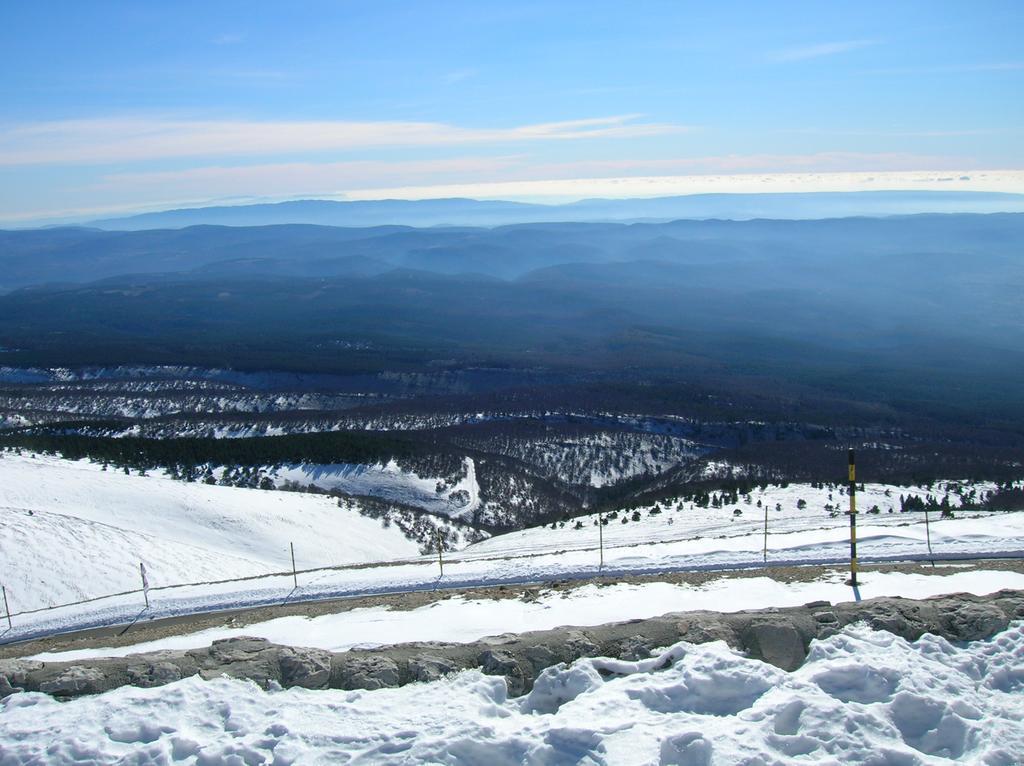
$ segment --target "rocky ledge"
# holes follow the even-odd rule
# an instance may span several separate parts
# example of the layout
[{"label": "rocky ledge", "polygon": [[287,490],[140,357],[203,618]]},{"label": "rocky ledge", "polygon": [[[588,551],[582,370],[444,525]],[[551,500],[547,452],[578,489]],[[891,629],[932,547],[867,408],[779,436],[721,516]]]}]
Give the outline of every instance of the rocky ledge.
[{"label": "rocky ledge", "polygon": [[653,650],[682,641],[700,643],[722,639],[732,647],[788,671],[803,664],[811,640],[830,636],[848,624],[863,622],[876,629],[889,631],[911,641],[928,632],[957,642],[989,638],[1007,627],[1012,620],[1024,619],[1024,591],[1005,590],[985,597],[957,594],[922,600],[883,598],[837,604],[816,602],[793,608],[755,610],[732,613],[688,612],[585,628],[564,628],[492,637],[466,644],[412,643],[338,653],[317,649],[280,646],[258,638],[238,637],[214,642],[210,647],[185,651],[161,651],[124,657],[71,662],[43,662],[19,659],[0,660],[0,698],[24,691],[39,691],[62,699],[98,693],[126,685],[151,688],[197,674],[207,679],[222,676],[253,680],[265,688],[276,685],[314,689],[375,689],[433,680],[454,672],[475,667],[488,674],[505,676],[511,696],[528,693],[538,675],[547,667],[587,656],[608,656],[631,660],[647,658]]}]

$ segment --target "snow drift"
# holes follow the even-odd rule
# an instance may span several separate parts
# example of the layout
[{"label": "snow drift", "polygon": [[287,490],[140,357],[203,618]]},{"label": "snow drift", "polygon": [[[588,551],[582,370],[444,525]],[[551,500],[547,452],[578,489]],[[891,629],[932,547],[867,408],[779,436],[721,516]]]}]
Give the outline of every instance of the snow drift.
[{"label": "snow drift", "polygon": [[504,679],[470,670],[442,680],[394,689],[356,692],[262,689],[254,683],[223,678],[205,682],[196,676],[156,689],[126,688],[61,704],[38,692],[13,695],[0,704],[0,761],[12,764],[47,762],[331,763],[550,764],[765,764],[801,762],[820,764],[1013,764],[1024,750],[1024,626],[1018,623],[991,639],[958,646],[929,634],[914,642],[858,625],[812,644],[808,661],[792,674],[737,654],[720,641],[699,646],[680,642],[651,659],[633,662],[592,657],[548,669],[525,698],[509,699]]}]

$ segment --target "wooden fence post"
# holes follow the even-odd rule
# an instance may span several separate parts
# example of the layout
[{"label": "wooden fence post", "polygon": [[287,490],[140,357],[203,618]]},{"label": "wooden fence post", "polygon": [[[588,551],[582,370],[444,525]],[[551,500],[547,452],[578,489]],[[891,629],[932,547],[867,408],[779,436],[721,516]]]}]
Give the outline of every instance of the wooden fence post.
[{"label": "wooden fence post", "polygon": [[854,587],[858,587],[858,568],[856,528],[856,518],[857,514],[856,495],[855,451],[851,448],[848,453],[849,505],[850,551],[850,566],[851,576],[849,584]]},{"label": "wooden fence post", "polygon": [[146,609],[150,607],[148,596],[149,585],[144,564],[140,561],[140,572],[142,583]]}]

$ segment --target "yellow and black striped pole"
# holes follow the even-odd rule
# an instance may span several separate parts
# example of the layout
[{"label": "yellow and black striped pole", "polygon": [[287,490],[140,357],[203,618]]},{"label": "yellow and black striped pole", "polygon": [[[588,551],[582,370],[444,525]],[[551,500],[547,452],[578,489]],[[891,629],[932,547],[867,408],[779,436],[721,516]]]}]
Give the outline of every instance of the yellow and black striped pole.
[{"label": "yellow and black striped pole", "polygon": [[848,453],[849,502],[850,532],[850,568],[851,572],[850,585],[854,587],[858,585],[857,577],[858,571],[856,528],[856,517],[857,513],[856,502],[856,487],[855,454],[851,448]]}]

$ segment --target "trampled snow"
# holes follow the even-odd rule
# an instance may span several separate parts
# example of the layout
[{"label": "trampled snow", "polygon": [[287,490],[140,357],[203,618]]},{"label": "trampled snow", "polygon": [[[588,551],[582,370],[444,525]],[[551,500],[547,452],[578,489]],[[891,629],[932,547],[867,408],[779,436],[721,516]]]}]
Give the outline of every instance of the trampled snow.
[{"label": "trampled snow", "polygon": [[15,694],[0,703],[0,761],[6,764],[89,762],[165,763],[470,764],[482,766],[537,764],[748,766],[791,763],[901,765],[966,763],[1005,766],[1021,762],[1024,742],[1024,627],[1017,623],[992,639],[957,647],[934,635],[912,642],[858,625],[812,645],[807,662],[792,674],[735,653],[723,643],[674,645],[655,658],[634,662],[592,657],[546,670],[527,697],[508,699],[504,679],[469,671],[435,682],[374,691],[263,690],[253,683],[223,678],[207,682],[194,677],[155,689],[122,688],[102,695],[61,703],[38,693]]},{"label": "trampled snow", "polygon": [[[817,580],[784,583],[767,577],[719,578],[698,586],[661,582],[603,585],[588,584],[568,591],[547,591],[535,599],[485,599],[456,596],[411,610],[393,610],[386,607],[361,608],[313,617],[290,616],[233,628],[218,628],[115,648],[96,648],[36,654],[29,658],[42,661],[71,661],[94,657],[119,656],[168,649],[181,650],[208,646],[215,640],[238,636],[257,636],[285,645],[312,647],[336,651],[388,645],[400,642],[433,641],[464,643],[504,633],[554,629],[563,626],[593,626],[611,622],[654,617],[673,611],[735,611],[773,607],[789,607],[822,600],[834,603],[853,600],[857,595],[844,582],[844,573]],[[1024,573],[976,570],[936,575],[873,572],[860,578],[859,598],[890,596],[920,598],[963,592],[984,595],[1006,588],[1024,590]]]}]

